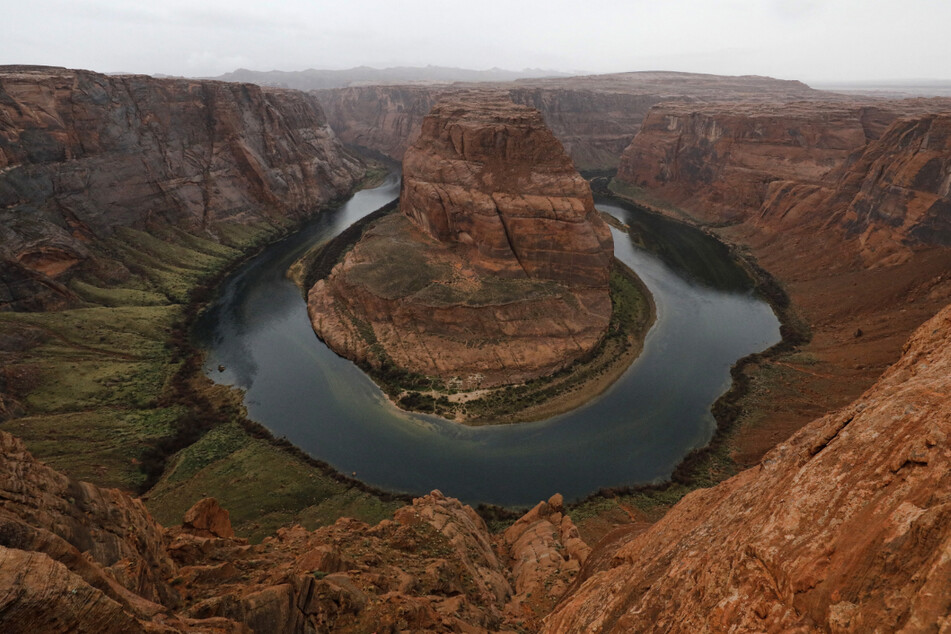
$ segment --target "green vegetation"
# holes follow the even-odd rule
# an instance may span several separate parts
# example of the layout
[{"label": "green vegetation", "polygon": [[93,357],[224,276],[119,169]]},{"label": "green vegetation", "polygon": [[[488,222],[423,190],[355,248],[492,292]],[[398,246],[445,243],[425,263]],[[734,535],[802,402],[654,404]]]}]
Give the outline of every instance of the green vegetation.
[{"label": "green vegetation", "polygon": [[268,439],[254,437],[238,423],[228,423],[216,427],[193,444],[176,454],[163,478],[149,493],[147,504],[162,524],[176,524],[195,500],[212,494],[229,511],[232,523],[237,533],[257,541],[284,525],[298,523],[311,528],[330,523],[343,515],[354,516],[369,522],[376,522],[390,516],[403,502],[395,500],[385,501],[373,494],[333,478]]},{"label": "green vegetation", "polygon": [[606,334],[597,348],[584,358],[550,376],[541,378],[519,385],[492,390],[482,398],[463,404],[471,422],[513,422],[548,416],[560,398],[573,406],[600,392],[597,388],[591,393],[592,384],[605,387],[627,368],[640,351],[645,336],[654,319],[653,307],[649,292],[631,270],[616,260],[610,276],[610,292],[612,303],[612,317]]},{"label": "green vegetation", "polygon": [[217,283],[243,256],[292,229],[288,222],[260,222],[248,225],[224,224],[214,228],[221,243],[171,227],[158,228],[149,233],[125,228],[99,247],[95,257],[105,265],[73,277],[68,286],[78,300],[74,309],[42,313],[0,313],[0,339],[6,343],[0,382],[7,394],[0,406],[19,415],[0,426],[24,440],[34,456],[75,478],[139,494],[148,490],[147,505],[163,524],[178,524],[185,510],[202,497],[214,496],[229,510],[238,534],[257,540],[285,523],[299,522],[311,527],[334,521],[343,514],[377,522],[405,502],[398,496],[380,494],[333,471],[246,419],[240,392],[214,384],[202,374],[200,353],[190,347],[188,331],[202,304],[209,299]]}]

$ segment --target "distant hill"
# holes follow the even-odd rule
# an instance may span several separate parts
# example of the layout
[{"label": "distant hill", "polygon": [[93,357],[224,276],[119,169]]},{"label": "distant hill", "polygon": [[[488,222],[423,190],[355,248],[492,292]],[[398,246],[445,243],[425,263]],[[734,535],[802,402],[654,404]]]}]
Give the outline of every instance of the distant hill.
[{"label": "distant hill", "polygon": [[907,79],[905,80],[857,81],[848,81],[808,82],[814,88],[851,94],[887,98],[928,97],[951,97],[951,80],[919,79]]},{"label": "distant hill", "polygon": [[381,69],[364,66],[343,70],[325,70],[311,69],[300,71],[257,71],[241,69],[208,79],[235,82],[244,82],[267,86],[282,87],[303,90],[340,88],[357,85],[405,83],[493,82],[512,81],[517,79],[551,77],[566,77],[570,74],[538,69],[527,69],[516,71],[494,68],[486,70],[474,70],[430,65],[425,67],[396,67]]}]

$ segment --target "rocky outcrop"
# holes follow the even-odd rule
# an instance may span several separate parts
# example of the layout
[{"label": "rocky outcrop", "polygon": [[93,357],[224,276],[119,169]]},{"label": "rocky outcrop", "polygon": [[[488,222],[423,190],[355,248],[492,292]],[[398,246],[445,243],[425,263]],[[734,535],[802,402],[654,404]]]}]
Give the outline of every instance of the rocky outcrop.
[{"label": "rocky outcrop", "polygon": [[99,276],[122,277],[124,268],[102,244],[126,226],[145,230],[159,226],[172,226],[215,239],[221,223],[267,222],[278,225],[312,212],[322,204],[349,191],[363,172],[359,163],[342,150],[315,99],[302,93],[219,82],[161,79],[139,76],[107,76],[91,72],[44,67],[0,67],[0,308],[32,309],[58,306],[71,300],[63,281],[78,269],[94,270]]},{"label": "rocky outcrop", "polygon": [[502,536],[490,534],[485,523],[471,508],[436,491],[415,501],[375,527],[347,518],[315,531],[289,526],[255,546],[233,535],[227,513],[212,499],[203,499],[187,512],[182,526],[165,530],[153,521],[141,503],[118,492],[71,480],[34,460],[14,437],[0,431],[0,528],[0,629],[19,632],[31,627],[45,631],[152,632],[344,632],[420,630],[446,632],[533,628],[577,575],[588,551],[557,495],[534,509]]},{"label": "rocky outcrop", "polygon": [[378,368],[389,362],[409,372],[438,377],[470,389],[519,382],[552,373],[591,351],[601,340],[611,316],[608,276],[613,255],[611,233],[595,211],[590,191],[536,111],[496,98],[470,95],[467,99],[442,102],[426,119],[420,139],[406,154],[399,216],[387,217],[373,225],[327,279],[319,281],[308,293],[308,311],[318,335],[341,355]]},{"label": "rocky outcrop", "polygon": [[0,544],[9,548],[42,552],[64,564],[91,584],[121,602],[129,600],[130,593],[154,601],[169,601],[175,594],[166,584],[174,566],[165,551],[163,529],[150,516],[141,501],[132,499],[114,489],[102,489],[87,483],[72,480],[37,461],[29,454],[21,441],[3,432],[0,436],[0,518]]},{"label": "rocky outcrop", "polygon": [[586,577],[546,620],[546,632],[666,631],[677,632],[743,631],[922,632],[945,630],[951,610],[951,561],[951,451],[947,440],[951,435],[951,346],[951,310],[949,306],[917,331],[907,345],[900,361],[854,404],[814,422],[767,454],[759,465],[715,487],[690,494],[648,531],[630,540],[598,569],[585,571]]},{"label": "rocky outcrop", "polygon": [[741,100],[766,102],[824,98],[835,99],[834,95],[811,89],[800,82],[750,76],[734,77],[672,72],[640,72],[557,79],[529,79],[510,83],[394,86],[361,86],[315,92],[327,112],[330,123],[343,141],[365,147],[399,160],[418,137],[423,118],[440,98],[476,89],[503,95],[517,103],[538,109],[549,127],[565,147],[578,169],[610,169],[616,167],[622,152],[637,131],[645,114],[654,104],[673,101]]}]

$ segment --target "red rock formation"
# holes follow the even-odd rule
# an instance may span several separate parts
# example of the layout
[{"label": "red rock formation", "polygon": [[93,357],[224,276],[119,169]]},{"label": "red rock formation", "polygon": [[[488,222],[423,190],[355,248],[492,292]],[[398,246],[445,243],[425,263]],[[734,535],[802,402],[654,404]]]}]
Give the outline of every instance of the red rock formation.
[{"label": "red rock formation", "polygon": [[[409,629],[441,632],[533,628],[541,611],[546,611],[575,577],[588,551],[557,496],[535,508],[502,537],[490,535],[483,520],[470,508],[436,491],[395,512],[394,519],[372,526],[344,518],[315,532],[289,526],[255,547],[233,536],[226,514],[212,499],[204,499],[187,512],[183,527],[162,530],[139,502],[114,491],[71,480],[34,460],[14,437],[0,431],[0,506],[0,631],[18,631],[175,632],[354,632]],[[165,589],[157,594],[152,585],[128,583],[130,569]],[[116,564],[114,551],[123,556]]]},{"label": "red rock formation", "polygon": [[620,548],[610,563],[589,575],[546,620],[546,632],[666,631],[675,632],[747,631],[922,632],[946,629],[951,611],[951,453],[947,439],[951,436],[951,346],[951,310],[950,306],[918,330],[907,345],[902,359],[854,404],[814,422],[766,455],[760,464],[715,487],[689,494],[653,527]]},{"label": "red rock formation", "polygon": [[469,388],[515,383],[547,374],[568,365],[597,346],[610,320],[611,306],[607,285],[613,247],[609,230],[595,212],[590,191],[536,111],[496,98],[474,96],[468,101],[448,101],[436,107],[423,126],[423,135],[406,155],[400,217],[387,217],[375,224],[325,281],[318,282],[309,293],[308,310],[317,333],[340,355],[376,366],[390,361],[402,369],[458,382]]},{"label": "red rock formation", "polygon": [[947,248],[948,160],[946,128],[951,99],[913,99],[848,105],[808,102],[765,107],[761,104],[657,105],[626,152],[618,177],[636,187],[626,191],[646,204],[669,210],[670,203],[749,253],[784,286],[802,323],[808,324],[812,340],[797,354],[758,364],[754,384],[770,398],[751,397],[752,411],[743,415],[750,430],[739,437],[741,463],[754,465],[765,451],[811,420],[858,397],[897,358],[910,333],[951,299],[951,249]]},{"label": "red rock formation", "polygon": [[230,521],[230,515],[227,510],[221,508],[214,498],[204,498],[191,507],[185,514],[183,521],[183,529],[193,534],[210,537],[233,538],[235,534]]},{"label": "red rock formation", "polygon": [[916,99],[878,103],[874,105],[804,102],[781,105],[747,104],[685,105],[666,104],[650,110],[639,133],[623,153],[617,179],[646,190],[714,222],[752,221],[765,231],[840,225],[853,232],[888,228],[893,243],[900,244],[911,240],[942,244],[951,241],[942,223],[948,194],[946,183],[948,155],[947,115],[934,113],[951,110],[951,100]]},{"label": "red rock formation", "polygon": [[331,126],[345,142],[363,146],[399,160],[418,137],[423,118],[440,98],[463,91],[480,90],[504,94],[514,102],[538,109],[556,137],[560,140],[579,169],[610,169],[616,167],[622,152],[637,131],[645,114],[654,104],[673,101],[712,101],[735,100],[769,102],[805,99],[837,99],[834,94],[813,90],[800,82],[750,76],[736,77],[670,72],[641,72],[558,79],[530,79],[510,83],[418,86],[366,86],[314,91],[324,106]]},{"label": "red rock formation", "polygon": [[495,273],[559,281],[574,286],[606,287],[613,245],[608,227],[598,218],[587,182],[576,172],[561,145],[544,125],[538,112],[503,100],[464,99],[440,102],[424,120],[420,138],[404,155],[400,210],[432,238],[466,247],[466,256]]},{"label": "red rock formation", "polygon": [[[219,82],[161,79],[139,76],[106,76],[90,72],[44,67],[0,67],[0,307],[37,308],[70,294],[60,283],[64,274],[97,258],[110,261],[99,245],[120,227],[146,228],[167,224],[211,237],[219,223],[280,222],[289,217],[298,218],[348,191],[363,172],[358,162],[343,151],[330,129],[316,100],[301,93]],[[115,261],[98,268],[122,269]]]}]

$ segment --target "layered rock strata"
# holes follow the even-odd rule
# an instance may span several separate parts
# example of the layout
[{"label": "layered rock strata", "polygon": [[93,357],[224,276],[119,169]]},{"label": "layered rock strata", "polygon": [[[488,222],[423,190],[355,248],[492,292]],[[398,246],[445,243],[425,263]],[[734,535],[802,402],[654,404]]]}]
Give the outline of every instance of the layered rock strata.
[{"label": "layered rock strata", "polygon": [[405,155],[400,214],[384,218],[373,225],[327,279],[319,281],[309,292],[308,309],[316,331],[338,354],[378,368],[390,363],[409,372],[439,377],[468,389],[520,382],[554,372],[590,352],[599,343],[612,314],[607,282],[613,254],[611,233],[595,211],[589,188],[537,112],[501,99],[472,94],[466,99],[444,101],[425,120],[419,140]]},{"label": "layered rock strata", "polygon": [[946,246],[951,152],[947,132],[951,101],[944,99],[911,99],[844,104],[801,102],[784,105],[744,104],[666,104],[655,107],[623,156],[618,178],[624,192],[665,213],[687,214],[729,242],[739,245],[781,282],[792,300],[798,320],[807,325],[811,341],[798,352],[756,364],[749,412],[742,415],[738,457],[742,464],[755,464],[763,453],[807,422],[858,397],[898,357],[910,333],[951,299],[951,250]]},{"label": "layered rock strata", "polygon": [[951,451],[948,440],[951,435],[951,310],[950,306],[920,328],[908,342],[901,360],[855,403],[812,423],[768,453],[758,465],[715,487],[691,493],[646,532],[627,541],[609,561],[591,554],[601,564],[582,573],[585,578],[545,621],[547,632],[669,631],[674,632],[756,631],[907,632],[944,631],[951,622]]},{"label": "layered rock strata", "polygon": [[634,185],[718,223],[748,221],[767,231],[836,226],[851,233],[863,233],[864,242],[892,243],[890,254],[902,243],[949,244],[951,240],[947,227],[949,156],[948,120],[951,116],[951,99],[915,99],[902,101],[882,101],[873,105],[808,102],[780,105],[748,104],[686,105],[666,104],[652,109],[621,159],[617,180]]},{"label": "layered rock strata", "polygon": [[836,95],[814,90],[799,82],[752,76],[733,77],[687,73],[661,72],[640,72],[557,79],[531,79],[508,83],[453,85],[358,86],[331,90],[314,91],[326,109],[331,126],[345,142],[362,146],[399,160],[418,137],[424,117],[440,98],[464,91],[479,90],[504,95],[516,103],[538,109],[556,137],[560,140],[579,169],[611,169],[617,166],[622,152],[636,132],[649,109],[658,103],[675,101],[686,102],[721,100],[784,102],[805,99],[837,99]]},{"label": "layered rock strata", "polygon": [[77,270],[89,270],[111,279],[128,274],[123,264],[112,257],[104,243],[125,227],[148,230],[157,226],[171,226],[215,239],[221,223],[283,223],[314,211],[318,206],[349,191],[363,172],[361,164],[345,152],[330,129],[316,99],[302,93],[219,82],[161,79],[140,76],[110,76],[84,71],[45,67],[0,67],[0,308],[29,309],[60,306],[71,301],[66,282]]},{"label": "layered rock strata", "polygon": [[466,631],[535,630],[586,561],[589,550],[565,512],[560,495],[538,505],[502,535],[490,535],[484,522],[470,507],[436,492],[418,499],[375,527],[348,518],[312,532],[297,526],[284,528],[258,546],[234,536],[227,514],[213,499],[203,499],[187,512],[183,526],[164,529],[151,518],[142,503],[118,492],[71,480],[34,460],[16,438],[0,431],[0,628],[6,631],[184,632],[263,632]]}]

